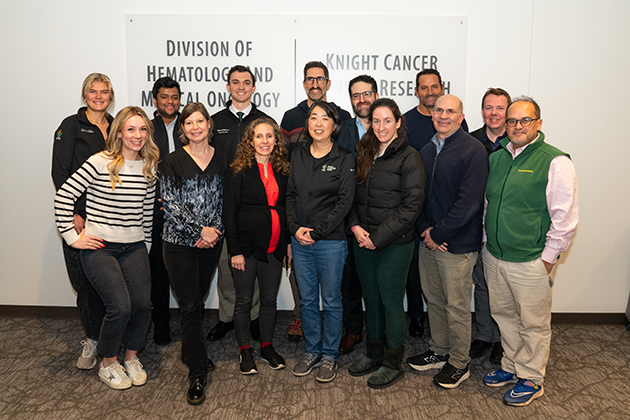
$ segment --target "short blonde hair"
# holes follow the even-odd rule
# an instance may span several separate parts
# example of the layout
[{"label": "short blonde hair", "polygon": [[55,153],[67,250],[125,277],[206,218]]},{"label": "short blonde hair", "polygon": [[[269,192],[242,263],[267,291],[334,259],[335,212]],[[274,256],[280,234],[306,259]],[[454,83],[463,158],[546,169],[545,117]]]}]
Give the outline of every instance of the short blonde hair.
[{"label": "short blonde hair", "polygon": [[82,98],[83,102],[86,102],[87,95],[94,82],[101,82],[106,84],[108,88],[110,97],[110,103],[108,109],[112,107],[115,100],[115,96],[112,84],[108,76],[104,74],[100,73],[91,73],[84,79],[82,87]]}]

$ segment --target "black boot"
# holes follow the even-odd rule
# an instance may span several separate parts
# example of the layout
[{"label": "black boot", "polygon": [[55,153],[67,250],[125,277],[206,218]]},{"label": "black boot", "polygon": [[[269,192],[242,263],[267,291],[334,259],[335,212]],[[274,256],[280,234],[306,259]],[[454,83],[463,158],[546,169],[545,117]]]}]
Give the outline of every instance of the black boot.
[{"label": "black boot", "polygon": [[348,370],[351,376],[362,376],[377,370],[382,364],[384,348],[384,339],[379,339],[368,337],[366,341],[367,354],[358,360],[351,364]]},{"label": "black boot", "polygon": [[382,366],[368,379],[368,385],[372,388],[380,389],[388,387],[399,380],[405,375],[402,366],[402,362],[404,354],[404,348],[396,349],[391,349],[387,347],[384,351]]}]

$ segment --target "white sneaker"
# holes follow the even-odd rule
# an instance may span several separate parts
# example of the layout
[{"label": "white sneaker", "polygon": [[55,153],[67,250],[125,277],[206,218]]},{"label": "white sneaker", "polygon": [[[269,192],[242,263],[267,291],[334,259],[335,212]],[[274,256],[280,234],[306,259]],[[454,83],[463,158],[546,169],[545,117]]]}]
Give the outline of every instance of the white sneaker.
[{"label": "white sneaker", "polygon": [[97,362],[97,341],[87,338],[87,340],[81,341],[82,348],[82,352],[77,361],[77,368],[82,369],[89,370],[96,366]]},{"label": "white sneaker", "polygon": [[124,368],[116,361],[104,368],[101,362],[99,370],[99,376],[102,381],[112,388],[121,390],[130,388],[132,385],[132,381],[127,375]]},{"label": "white sneaker", "polygon": [[143,366],[139,360],[137,356],[134,355],[131,360],[124,362],[128,377],[131,379],[134,386],[139,386],[144,385],[147,381],[147,375],[143,368]]}]

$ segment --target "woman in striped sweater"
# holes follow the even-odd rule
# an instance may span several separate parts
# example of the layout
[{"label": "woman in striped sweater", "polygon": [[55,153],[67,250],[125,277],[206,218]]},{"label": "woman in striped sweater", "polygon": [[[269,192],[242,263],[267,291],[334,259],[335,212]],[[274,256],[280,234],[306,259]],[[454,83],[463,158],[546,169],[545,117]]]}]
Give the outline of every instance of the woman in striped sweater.
[{"label": "woman in striped sweater", "polygon": [[[124,389],[145,384],[148,377],[136,355],[144,345],[151,315],[150,296],[150,273],[148,255],[151,239],[153,206],[157,178],[156,173],[159,151],[153,140],[153,126],[143,110],[137,107],[126,107],[119,112],[112,123],[104,151],[91,156],[60,188],[55,197],[55,215],[58,228],[65,241],[74,248],[81,250],[81,260],[87,277],[102,299],[106,310],[97,346],[98,353],[103,357],[99,370],[100,379],[114,389]],[[87,198],[86,210],[87,216],[84,230],[78,234],[74,229],[73,220],[74,204],[85,191]],[[124,369],[116,360],[123,337],[126,350]]]}]

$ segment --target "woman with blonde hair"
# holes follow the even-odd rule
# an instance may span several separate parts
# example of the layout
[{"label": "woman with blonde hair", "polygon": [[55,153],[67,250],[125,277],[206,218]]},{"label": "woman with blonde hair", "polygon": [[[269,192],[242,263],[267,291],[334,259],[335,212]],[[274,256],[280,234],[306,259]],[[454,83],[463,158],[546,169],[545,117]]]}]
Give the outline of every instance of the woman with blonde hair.
[{"label": "woman with blonde hair", "polygon": [[250,343],[250,318],[255,282],[257,276],[260,292],[260,307],[261,357],[275,370],[285,368],[286,362],[273,348],[272,342],[276,318],[276,306],[278,290],[281,278],[283,261],[292,259],[286,218],[286,196],[289,167],[286,143],[279,126],[269,118],[259,118],[250,123],[237,149],[236,155],[226,176],[224,194],[223,220],[234,280],[236,295],[234,314],[235,332],[240,351],[240,373],[246,375],[258,373]]},{"label": "woman with blonde hair", "polygon": [[[89,157],[105,149],[106,140],[113,118],[108,112],[114,101],[114,91],[110,80],[106,75],[99,73],[92,73],[83,80],[82,99],[86,106],[79,108],[78,112],[64,119],[54,134],[52,165],[52,177],[57,191],[63,184]],[[81,264],[80,251],[69,246],[66,242],[62,240],[64,257],[69,280],[76,293],[76,304],[86,339],[81,342],[83,348],[76,364],[79,369],[92,369],[97,364],[97,355],[96,346],[105,311],[104,305],[99,296],[86,277]],[[77,235],[84,229],[86,215],[84,194],[77,201],[73,210],[73,224]]]},{"label": "woman with blonde hair", "polygon": [[[57,226],[64,239],[71,247],[81,250],[81,261],[88,279],[102,300],[106,310],[98,339],[97,351],[103,358],[99,370],[100,379],[115,390],[146,384],[147,376],[137,356],[138,351],[143,348],[151,316],[150,293],[150,273],[148,253],[151,243],[152,218],[157,176],[156,174],[159,151],[153,140],[153,125],[140,107],[126,107],[118,113],[112,123],[105,150],[92,156],[61,186],[55,197],[55,213]],[[85,228],[79,232],[75,231],[74,216],[75,204],[85,191],[87,200]],[[126,349],[123,368],[116,359],[123,339]]]}]

